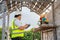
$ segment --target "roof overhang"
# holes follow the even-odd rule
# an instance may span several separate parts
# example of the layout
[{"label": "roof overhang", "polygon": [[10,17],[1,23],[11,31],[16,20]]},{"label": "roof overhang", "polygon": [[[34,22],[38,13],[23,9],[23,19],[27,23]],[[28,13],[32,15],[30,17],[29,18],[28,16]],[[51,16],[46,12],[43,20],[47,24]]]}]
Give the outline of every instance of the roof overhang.
[{"label": "roof overhang", "polygon": [[[43,12],[44,9],[47,9],[51,4],[54,0],[52,1],[52,0],[30,0],[28,1],[28,0],[4,0],[6,2],[6,5],[7,5],[7,10],[8,12],[6,12],[10,14],[12,12],[16,11],[18,9],[21,11],[21,9],[22,7],[27,7],[32,10],[31,11],[36,12],[39,16]],[[48,5],[49,5],[49,6]],[[48,6],[48,7],[47,6]],[[1,17],[0,18],[1,18]]]},{"label": "roof overhang", "polygon": [[38,0],[40,1],[34,0],[28,0],[30,1],[26,0],[12,0],[14,1],[10,0],[6,0],[8,11],[8,12],[12,13],[10,12],[16,11],[16,6],[20,11],[22,7],[28,7],[28,8],[32,10],[30,11],[33,11],[37,13],[38,14],[39,14],[49,5],[47,4],[51,4],[52,0]]}]

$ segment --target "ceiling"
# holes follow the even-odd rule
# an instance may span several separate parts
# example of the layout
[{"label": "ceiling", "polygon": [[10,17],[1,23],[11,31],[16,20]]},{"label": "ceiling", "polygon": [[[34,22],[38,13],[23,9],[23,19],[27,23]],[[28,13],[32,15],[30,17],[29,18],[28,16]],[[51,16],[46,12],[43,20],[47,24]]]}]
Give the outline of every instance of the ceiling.
[{"label": "ceiling", "polygon": [[[47,9],[53,1],[52,0],[39,0],[38,2],[37,0],[33,0],[32,2],[31,0],[28,1],[27,0],[4,0],[6,2],[6,4],[7,5],[6,8],[7,8],[7,12],[11,13],[17,10],[18,8],[20,11],[20,12],[22,7],[28,7],[31,11],[35,12],[39,15],[43,12],[43,10]],[[49,6],[48,5],[49,5]],[[48,6],[48,7],[47,6]]]},{"label": "ceiling", "polygon": [[29,1],[31,2],[27,1],[18,1],[10,0],[6,0],[8,11],[8,12],[12,12],[16,10],[18,8],[20,11],[22,7],[28,7],[28,8],[32,10],[30,11],[33,11],[37,13],[38,14],[40,14],[44,9],[45,8],[52,2],[51,0],[47,1],[41,1],[43,0],[37,1]]}]

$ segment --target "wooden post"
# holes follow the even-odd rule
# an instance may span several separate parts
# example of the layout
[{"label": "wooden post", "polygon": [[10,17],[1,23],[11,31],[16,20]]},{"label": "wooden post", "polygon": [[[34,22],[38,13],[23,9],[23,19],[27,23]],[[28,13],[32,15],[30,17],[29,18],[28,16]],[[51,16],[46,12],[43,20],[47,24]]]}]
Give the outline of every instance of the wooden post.
[{"label": "wooden post", "polygon": [[9,32],[10,34],[9,29],[9,13],[6,14],[8,14],[7,17],[7,40],[9,40]]},{"label": "wooden post", "polygon": [[[53,18],[53,23],[54,27],[56,27],[55,23],[55,15],[54,11],[55,13],[54,8],[54,0],[52,3],[52,12],[53,16],[52,14]],[[54,35],[54,40],[57,40],[57,37],[56,28],[55,28],[53,32],[54,33],[53,37]]]},{"label": "wooden post", "polygon": [[43,32],[41,30],[41,40],[43,40]]},{"label": "wooden post", "polygon": [[2,30],[2,40],[5,40],[6,38],[5,30],[6,26],[6,9],[5,5],[6,7],[5,3],[7,2],[3,1],[2,8],[3,15],[3,19]]}]

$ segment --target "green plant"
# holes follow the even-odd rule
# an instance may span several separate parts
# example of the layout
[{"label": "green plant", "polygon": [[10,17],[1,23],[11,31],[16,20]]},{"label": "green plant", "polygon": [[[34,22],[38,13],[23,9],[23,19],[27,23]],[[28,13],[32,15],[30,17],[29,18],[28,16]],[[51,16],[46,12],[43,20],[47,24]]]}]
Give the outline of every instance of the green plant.
[{"label": "green plant", "polygon": [[40,40],[41,39],[40,34],[40,32],[36,32],[34,33],[30,31],[31,32],[26,32],[25,34],[25,38],[24,36],[23,40],[31,40],[35,39]]},{"label": "green plant", "polygon": [[2,28],[0,28],[0,40],[1,40],[2,36]]}]

